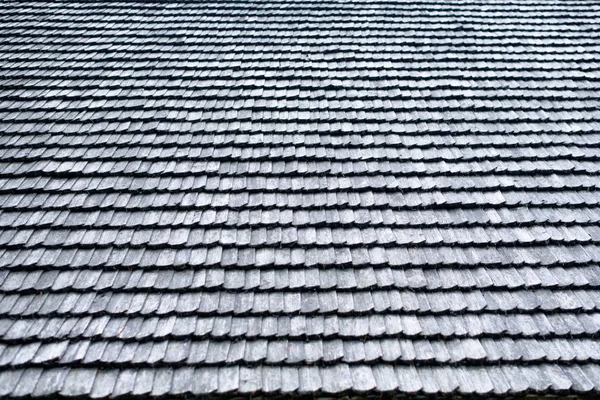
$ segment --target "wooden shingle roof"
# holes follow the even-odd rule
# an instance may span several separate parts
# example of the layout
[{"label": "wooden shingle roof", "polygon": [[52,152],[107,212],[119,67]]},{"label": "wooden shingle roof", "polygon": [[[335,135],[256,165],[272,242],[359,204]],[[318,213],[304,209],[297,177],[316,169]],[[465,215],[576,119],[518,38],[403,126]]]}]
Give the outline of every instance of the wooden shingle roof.
[{"label": "wooden shingle roof", "polygon": [[0,10],[0,398],[49,398],[78,396],[98,399],[140,396],[315,394],[465,395],[596,394],[600,392],[600,30],[600,1],[442,0],[269,0],[261,1],[64,1],[2,2]]}]

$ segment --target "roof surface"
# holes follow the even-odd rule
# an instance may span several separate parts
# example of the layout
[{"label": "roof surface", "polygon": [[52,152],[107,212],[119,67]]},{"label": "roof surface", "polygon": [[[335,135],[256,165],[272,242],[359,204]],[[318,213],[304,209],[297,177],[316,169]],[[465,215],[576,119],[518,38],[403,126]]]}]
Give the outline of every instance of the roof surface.
[{"label": "roof surface", "polygon": [[600,3],[591,1],[281,1],[217,2],[1,2],[0,13],[0,397],[167,395],[223,393],[326,393],[357,392],[499,394],[600,392],[600,204]]}]

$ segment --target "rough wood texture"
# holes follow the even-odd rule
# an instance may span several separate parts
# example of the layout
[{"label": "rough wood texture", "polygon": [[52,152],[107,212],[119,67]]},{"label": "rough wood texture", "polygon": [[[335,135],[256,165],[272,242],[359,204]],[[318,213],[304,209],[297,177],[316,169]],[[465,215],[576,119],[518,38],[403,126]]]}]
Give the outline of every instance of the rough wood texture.
[{"label": "rough wood texture", "polygon": [[600,376],[600,2],[594,1],[263,0],[259,1],[2,2],[0,10],[0,397],[95,398],[239,394],[278,395],[361,393],[390,395],[599,395]]}]

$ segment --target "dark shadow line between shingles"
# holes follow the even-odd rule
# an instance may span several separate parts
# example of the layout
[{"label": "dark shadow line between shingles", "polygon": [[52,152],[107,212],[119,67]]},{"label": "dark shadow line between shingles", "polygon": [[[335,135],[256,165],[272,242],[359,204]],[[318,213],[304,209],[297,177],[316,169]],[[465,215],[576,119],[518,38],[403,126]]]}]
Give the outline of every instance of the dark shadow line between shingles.
[{"label": "dark shadow line between shingles", "polygon": [[[557,101],[598,100],[600,96],[592,89],[579,88],[559,95],[550,95],[539,89],[526,88],[512,89],[511,95],[498,93],[499,88],[491,87],[480,87],[472,91],[489,92],[489,96],[473,94],[467,95],[461,92],[447,93],[440,95],[418,93],[410,94],[388,94],[384,99],[398,101],[417,100],[421,101],[476,100],[486,101],[537,100]],[[143,97],[132,94],[119,95],[113,94],[82,93],[78,95],[56,93],[51,96],[35,97],[35,99],[54,100],[146,100],[224,100],[236,99],[251,100],[263,99],[263,97],[241,94],[195,94],[194,92],[205,92],[215,89],[227,89],[233,93],[237,90],[253,90],[265,87],[254,83],[237,83],[241,78],[231,78],[228,85],[218,82],[213,85],[188,89],[183,96],[173,89],[174,93],[164,95],[151,93]],[[312,81],[327,81],[328,78],[311,79],[311,83],[305,82],[296,83],[286,78],[277,79],[271,78],[272,83],[286,81],[286,89],[298,89],[311,94],[310,100],[329,100],[326,94],[317,94],[322,90],[328,90],[332,91],[344,89],[330,84],[320,85],[313,85]],[[498,105],[499,108],[483,107],[477,107],[475,110],[543,110],[557,110],[561,111],[582,110],[597,110],[597,107],[584,105],[580,107],[562,108],[559,103],[551,106],[529,107],[510,107]],[[358,88],[357,92],[365,92],[390,90],[407,91],[416,92],[415,88],[404,87],[397,85],[380,85],[378,89]],[[346,94],[341,99],[368,101],[382,99],[383,96],[367,94],[350,96]],[[32,100],[29,98],[24,99],[22,95],[8,93],[1,96],[2,100],[10,100],[23,102]],[[85,86],[84,90],[94,89],[111,90],[109,86],[95,85]],[[299,95],[285,96],[285,100],[296,100],[307,99],[307,95]],[[467,110],[473,108],[453,106],[449,104],[447,108],[456,111]],[[402,109],[408,111],[429,110],[432,108],[416,107]],[[584,97],[574,96],[574,92],[584,92],[588,95]],[[378,111],[384,111],[388,108],[377,108],[373,107],[369,110]],[[441,85],[442,90],[449,90],[447,86]],[[561,91],[561,89],[552,88],[548,91]],[[530,95],[526,92],[542,92]],[[158,88],[154,87],[155,92],[162,92]],[[32,110],[44,111],[42,107]],[[345,81],[359,80],[349,78]],[[454,90],[460,89],[460,86],[455,86]],[[500,90],[509,91],[508,87]],[[99,106],[97,110],[105,110]],[[4,111],[12,110],[7,107]],[[370,135],[377,135],[375,131]],[[251,82],[255,79],[246,79]],[[84,108],[87,110],[96,108]]]},{"label": "dark shadow line between shingles", "polygon": [[[573,389],[565,390],[559,390],[549,387],[545,390],[537,390],[529,388],[516,393],[512,392],[500,393],[463,393],[457,388],[450,392],[437,391],[436,393],[429,393],[422,390],[408,393],[399,389],[383,392],[374,391],[362,392],[348,390],[336,393],[330,393],[319,389],[309,394],[301,392],[297,389],[291,392],[283,393],[279,390],[274,392],[265,392],[261,389],[248,393],[239,393],[237,389],[222,393],[194,394],[189,392],[174,394],[170,393],[157,395],[151,395],[150,390],[143,394],[121,394],[115,397],[109,394],[98,399],[139,400],[145,400],[150,397],[155,400],[314,400],[318,399],[329,400],[438,400],[442,399],[451,400],[532,400],[536,399],[561,400],[597,400],[599,390],[595,389],[582,392]],[[89,394],[76,396],[53,393],[44,395],[45,400],[90,400]],[[21,398],[31,400],[38,398],[29,395]]]},{"label": "dark shadow line between shingles", "polygon": [[[589,262],[565,262],[557,261],[553,263],[532,262],[510,263],[503,263],[495,261],[491,262],[481,261],[471,264],[452,262],[445,263],[442,261],[438,262],[431,262],[419,264],[408,262],[401,264],[393,265],[388,262],[378,264],[368,263],[358,263],[346,262],[338,264],[330,264],[316,263],[311,265],[301,264],[293,264],[277,265],[272,263],[259,266],[254,264],[240,265],[231,265],[218,262],[199,265],[187,263],[175,265],[171,263],[167,266],[159,267],[165,269],[170,268],[176,271],[201,269],[205,269],[209,267],[216,267],[233,268],[243,270],[247,270],[259,268],[266,269],[270,269],[284,267],[290,269],[314,268],[325,269],[341,268],[345,267],[350,268],[363,268],[376,266],[380,267],[401,268],[416,268],[429,269],[450,268],[476,269],[483,267],[502,267],[506,268],[523,267],[555,267],[568,268],[586,266],[591,264],[596,265]],[[83,267],[87,270],[131,271],[135,267],[139,267],[138,262],[134,265],[124,263],[120,263],[113,265],[106,265],[106,261],[100,264],[61,265],[39,265],[37,261],[34,265],[4,266],[3,268],[9,271],[29,271],[33,270],[52,271],[76,271]],[[206,248],[209,250],[218,246]],[[149,266],[144,266],[140,268],[151,267]],[[157,266],[151,266],[153,269]]]},{"label": "dark shadow line between shingles", "polygon": [[[70,149],[131,149],[160,148],[164,150],[178,149],[185,150],[200,149],[204,150],[247,149],[283,148],[320,149],[362,149],[373,150],[392,149],[399,150],[432,149],[440,150],[451,149],[543,149],[547,150],[553,148],[600,149],[600,142],[589,143],[545,141],[520,143],[516,141],[509,143],[447,143],[431,141],[423,144],[409,143],[321,143],[265,142],[261,143],[239,142],[231,141],[224,143],[207,142],[201,143],[152,143],[120,142],[74,143],[43,142],[20,144],[0,144],[0,149],[21,151],[35,149],[55,150]],[[536,160],[559,159],[599,159],[600,156],[592,156],[565,154],[558,155],[526,156],[504,156],[503,159],[523,159]],[[455,160],[470,160],[497,159],[503,156],[472,156],[465,158],[451,158],[442,156],[414,159],[419,161],[436,160],[450,161]],[[393,161],[413,159],[408,157],[401,158],[381,157],[356,158],[357,161],[377,161],[382,160]],[[345,159],[312,156],[316,159],[325,159],[329,161],[335,161],[356,160],[349,157]],[[175,157],[160,157],[147,158],[133,158],[143,160],[165,160],[178,159]],[[38,134],[33,133],[19,134],[11,135],[20,138],[32,136],[37,138]],[[63,138],[71,137],[80,140],[81,136],[77,134],[61,134]],[[26,159],[28,156],[20,157],[12,156],[2,158],[2,160],[13,159],[13,160]],[[234,136],[235,132],[225,134],[213,134],[213,136]],[[273,134],[274,136],[296,136],[292,134]],[[213,156],[206,156],[200,159],[214,160]],[[413,135],[392,134],[398,137],[402,136],[415,137]],[[248,160],[254,160],[254,157],[247,157]],[[357,134],[348,134],[348,138]],[[51,159],[58,159],[51,156],[46,156]],[[369,136],[377,136],[372,132]],[[312,159],[308,155],[304,159]],[[72,157],[62,157],[68,160]],[[514,140],[513,134],[510,140]],[[295,160],[299,158],[290,157]]]},{"label": "dark shadow line between shingles", "polygon": [[[216,335],[211,333],[197,334],[193,331],[179,334],[172,333],[155,336],[148,334],[144,336],[136,335],[122,337],[117,335],[105,337],[103,332],[92,335],[82,333],[77,335],[51,336],[40,338],[31,335],[19,338],[6,338],[0,335],[0,343],[7,345],[29,345],[34,342],[44,344],[54,344],[58,341],[67,341],[71,344],[75,344],[88,341],[92,343],[103,342],[140,343],[138,344],[174,341],[180,342],[209,340],[211,342],[261,341],[332,341],[338,340],[351,342],[356,341],[364,342],[368,341],[403,340],[444,341],[477,339],[482,340],[529,340],[546,341],[572,339],[596,339],[600,337],[600,331],[594,332],[535,334],[513,333],[507,331],[499,332],[484,332],[477,334],[436,334],[419,333],[409,334],[403,332],[391,334],[342,335],[338,332],[334,334],[294,334],[286,333],[286,335],[249,335],[245,333]],[[9,319],[19,321],[19,317]]]},{"label": "dark shadow line between shingles", "polygon": [[[100,230],[125,229],[200,229],[239,229],[282,228],[296,228],[300,229],[308,227],[336,229],[349,229],[356,228],[360,229],[375,228],[406,229],[430,229],[491,228],[497,229],[508,228],[555,227],[597,227],[600,223],[600,219],[590,219],[586,221],[516,221],[503,223],[489,222],[443,222],[415,223],[349,222],[335,222],[281,223],[277,222],[271,223],[262,222],[254,223],[229,223],[225,222],[203,223],[196,221],[177,224],[171,223],[146,223],[128,224],[123,222],[98,224],[85,222],[80,224],[51,222],[30,224],[0,224],[0,228],[5,230],[52,229]],[[181,207],[175,206],[134,208],[114,207],[105,208],[95,207],[88,208],[63,206],[65,207],[44,207],[24,208],[0,207],[0,214],[6,218],[6,212],[25,212],[32,213],[40,211],[62,211],[92,213],[98,211],[107,212],[116,212],[123,211],[132,212],[163,211],[185,211],[219,210],[223,208],[203,207]],[[282,210],[289,210],[289,208],[265,207],[257,207],[255,208],[224,208],[231,211]],[[335,208],[334,207],[304,207],[302,210],[315,211],[321,211]],[[368,207],[346,207],[342,209],[366,210],[373,209]],[[0,250],[4,244],[4,243],[0,243]]]},{"label": "dark shadow line between shingles", "polygon": [[[0,178],[9,178],[14,179],[19,178],[46,177],[58,179],[97,177],[133,177],[158,178],[167,177],[171,178],[182,177],[213,177],[238,176],[242,173],[245,178],[260,177],[287,177],[310,178],[368,177],[391,176],[396,178],[433,177],[441,176],[449,178],[456,177],[471,177],[503,175],[510,176],[542,176],[584,174],[588,176],[600,175],[600,168],[596,171],[572,166],[567,169],[559,170],[551,167],[526,170],[499,170],[495,167],[485,171],[474,171],[460,172],[444,170],[426,172],[417,170],[413,171],[388,173],[376,171],[370,172],[366,171],[336,174],[313,172],[302,173],[297,171],[291,172],[284,172],[273,174],[266,174],[247,172],[236,172],[224,173],[216,171],[184,171],[178,172],[174,171],[153,173],[145,171],[141,172],[127,172],[115,170],[99,172],[49,171],[42,170],[18,172],[6,172],[0,171]],[[270,189],[257,189],[249,188],[235,189],[226,189],[226,192],[249,192],[255,190],[265,191]],[[32,161],[27,164],[34,165],[43,161]],[[317,188],[315,192],[322,192],[325,188]],[[234,158],[231,162],[238,162]],[[50,163],[53,160],[45,160]],[[204,163],[209,162],[202,159]],[[135,160],[141,162],[144,160]],[[269,190],[278,191],[273,189]]]},{"label": "dark shadow line between shingles", "polygon": [[9,317],[28,320],[43,318],[88,317],[100,317],[104,316],[133,318],[138,317],[168,317],[172,316],[181,317],[195,316],[200,317],[266,317],[321,316],[356,317],[371,316],[375,312],[380,316],[392,315],[407,316],[448,316],[494,314],[499,315],[530,315],[542,313],[563,314],[574,314],[572,313],[591,315],[597,313],[600,308],[594,304],[593,308],[585,309],[561,309],[560,306],[552,308],[545,308],[539,307],[528,309],[515,308],[508,310],[469,310],[465,309],[457,310],[422,311],[403,310],[355,311],[340,314],[338,310],[332,311],[318,311],[302,312],[298,310],[291,312],[275,311],[262,311],[258,312],[246,311],[242,312],[226,311],[221,312],[217,310],[211,311],[178,311],[174,310],[158,314],[154,311],[150,313],[142,313],[138,311],[129,313],[121,311],[111,312],[104,310],[100,311],[71,313],[72,312],[52,312],[41,314],[34,313],[13,315],[7,314],[0,314],[2,318]]},{"label": "dark shadow line between shingles", "polygon": [[[397,286],[393,284],[383,286],[373,285],[366,287],[348,287],[344,288],[330,287],[326,288],[317,286],[303,287],[261,288],[259,286],[253,287],[227,287],[223,284],[216,286],[182,287],[177,288],[161,287],[126,287],[116,288],[108,287],[97,289],[93,287],[81,288],[66,287],[58,289],[47,288],[35,289],[35,288],[0,290],[0,294],[39,295],[48,294],[77,293],[81,294],[94,293],[100,294],[107,293],[131,293],[164,294],[169,293],[180,294],[225,292],[226,293],[246,293],[251,292],[255,294],[286,293],[304,293],[308,292],[312,294],[334,292],[358,294],[375,292],[384,292],[390,290],[403,291],[418,294],[458,292],[462,293],[483,292],[496,292],[509,293],[527,291],[534,294],[536,290],[557,291],[582,290],[590,291],[600,288],[600,284],[586,284],[580,285],[574,284],[545,286],[541,283],[537,285],[497,286],[493,285],[482,287],[474,286],[436,287],[438,288]],[[141,267],[139,268],[128,268],[129,271],[141,270],[145,272],[151,271],[155,272],[160,270]],[[338,268],[348,270],[356,270],[352,268]]]},{"label": "dark shadow line between shingles", "polygon": [[[410,193],[447,193],[464,194],[496,192],[536,193],[541,192],[569,193],[578,192],[589,193],[600,189],[599,185],[574,182],[572,186],[553,187],[549,186],[531,187],[519,187],[515,185],[479,187],[453,187],[449,186],[435,187],[391,187],[375,186],[327,188],[290,188],[286,189],[269,187],[259,188],[248,187],[244,188],[216,188],[206,189],[207,183],[201,185],[191,184],[187,188],[183,182],[177,188],[161,187],[133,188],[113,185],[99,184],[99,188],[86,187],[81,189],[49,189],[37,187],[10,187],[8,178],[0,190],[1,195],[27,194],[72,195],[83,193],[90,195],[97,194],[131,194],[135,195],[154,194],[184,194],[188,193],[203,194],[223,194],[227,193],[240,194],[319,194],[328,193],[348,195],[350,193],[401,194]],[[470,203],[437,203],[426,205],[407,205],[373,204],[368,206],[357,204],[328,204],[304,206],[282,205],[274,204],[270,205],[242,206],[195,204],[185,205],[181,204],[154,206],[150,205],[140,208],[146,210],[157,208],[164,210],[172,208],[183,211],[203,209],[209,206],[213,209],[230,209],[234,210],[249,209],[261,209],[322,210],[343,208],[355,210],[364,209],[372,209],[398,211],[407,210],[444,210],[480,208],[496,209],[501,208],[518,208],[526,206],[537,208],[585,208],[600,204],[600,200],[587,203],[583,198],[581,203],[566,203],[562,204],[545,201],[537,203],[530,202],[512,203],[487,203],[474,201]],[[58,173],[51,178],[66,180],[100,179],[110,177],[131,179],[140,178],[200,178],[204,177],[235,178],[237,174],[182,174],[177,176],[163,175],[136,176],[124,172],[118,175],[83,175],[75,173],[64,174]],[[337,176],[318,174],[307,174],[303,175],[273,175],[272,179],[281,177],[313,179],[324,178],[342,178],[365,177],[365,175],[341,174]],[[113,209],[111,205],[103,206],[95,205],[93,206],[71,206],[68,210],[80,210]],[[590,177],[590,173],[566,172],[558,175]],[[267,175],[241,173],[246,178],[271,178]],[[28,207],[16,206],[0,207],[3,210],[15,210],[28,209]],[[482,177],[482,175],[464,173],[456,178]],[[384,178],[390,175],[373,173],[370,177]],[[414,175],[400,178],[418,178],[424,176]],[[29,176],[23,178],[42,178],[38,176]],[[499,176],[492,171],[487,175]],[[437,176],[447,178],[443,173]],[[39,209],[45,209],[41,204]],[[121,207],[128,210],[131,208]]]},{"label": "dark shadow line between shingles", "polygon": [[[132,162],[136,161],[147,162],[175,162],[188,161],[192,162],[205,161],[212,162],[216,161],[221,162],[304,162],[358,163],[381,162],[389,162],[393,163],[408,162],[433,163],[442,162],[448,164],[478,162],[496,162],[500,161],[511,162],[529,161],[533,162],[554,161],[566,161],[589,162],[600,161],[600,155],[576,155],[523,156],[487,156],[447,157],[443,156],[431,157],[391,157],[387,156],[366,158],[356,157],[340,158],[323,156],[269,155],[236,157],[232,156],[157,156],[153,157],[84,155],[68,156],[37,155],[33,156],[18,156],[0,157],[0,162],[19,162],[23,163],[44,161],[63,162],[123,162],[127,161]],[[244,146],[230,145],[222,148],[236,149],[245,147]],[[310,147],[300,146],[293,146],[297,148],[311,149]],[[261,147],[253,146],[248,148],[264,149],[266,146]],[[205,149],[219,150],[211,147],[199,147]],[[113,146],[123,149],[127,146]],[[345,150],[350,147],[340,147]],[[354,174],[346,174],[350,177]],[[83,148],[88,146],[80,146]]]},{"label": "dark shadow line between shingles", "polygon": [[395,367],[400,366],[429,367],[488,367],[511,366],[539,366],[548,364],[556,366],[584,365],[598,362],[598,360],[591,357],[587,359],[555,360],[542,359],[536,360],[512,359],[488,360],[470,359],[466,358],[462,360],[443,362],[432,360],[405,360],[385,361],[381,359],[352,361],[344,361],[340,359],[329,361],[322,360],[310,362],[306,360],[288,363],[284,362],[267,362],[263,359],[256,361],[247,361],[242,359],[233,361],[187,363],[183,361],[176,361],[172,362],[158,361],[154,363],[146,362],[135,363],[130,361],[121,362],[113,361],[96,361],[86,362],[82,361],[58,362],[47,362],[37,363],[29,362],[24,365],[11,365],[10,368],[31,367],[54,368],[58,367],[75,368],[79,367],[90,368],[159,368],[163,367],[178,368],[211,367],[225,367],[229,366],[250,367],[298,367],[302,366],[321,367],[330,367],[341,363],[350,366],[378,366],[383,365]]},{"label": "dark shadow line between shingles", "polygon": [[[513,68],[496,68],[476,69],[465,66],[461,68],[457,67],[444,67],[416,68],[412,71],[395,69],[378,69],[373,67],[355,68],[314,68],[310,69],[300,64],[297,68],[289,67],[284,71],[279,67],[254,67],[251,71],[262,77],[259,73],[264,71],[282,74],[287,71],[294,72],[301,70],[313,72],[323,72],[329,74],[329,79],[336,78],[330,74],[340,72],[385,71],[385,74],[380,73],[378,78],[368,75],[361,75],[362,81],[378,81],[384,78],[405,79],[411,82],[410,76],[404,74],[420,72],[432,72],[430,76],[424,75],[419,77],[419,81],[450,79],[456,79],[459,75],[473,81],[490,81],[491,76],[465,76],[466,72],[523,72],[540,73],[540,68],[531,67]],[[575,75],[553,76],[552,81],[583,82],[599,82],[600,78],[590,75]],[[548,77],[515,75],[508,76],[494,76],[494,81],[527,81],[548,82]],[[191,76],[172,79],[172,86],[164,85],[163,88],[181,88],[182,82],[208,80],[212,81],[217,77],[211,76]],[[558,66],[554,68],[547,68],[542,70],[549,72],[554,71],[564,73],[583,72],[596,73],[598,68],[594,66],[587,68],[581,67],[577,68]],[[32,75],[29,71],[45,70],[34,66],[27,68],[21,68],[24,72],[20,75],[16,73],[14,67],[0,69],[11,72],[10,80],[25,79],[32,79]],[[3,84],[3,89],[25,89],[29,88],[52,89],[47,83],[43,86],[37,83],[28,85],[7,82]],[[239,66],[221,66],[207,67],[200,70],[220,72],[229,70],[233,73],[240,73],[244,72]],[[46,70],[51,71],[73,72],[74,68],[54,66]],[[37,76],[36,78],[41,80],[45,79],[50,81],[57,80],[51,76]],[[82,71],[97,71],[95,67],[75,68]],[[102,88],[122,88],[122,83],[108,86]],[[132,78],[127,80],[148,81],[148,77],[142,78]],[[103,76],[85,77],[88,80],[101,78]],[[455,74],[441,74],[442,71],[448,71],[455,72]],[[449,86],[435,86],[439,89],[453,88]],[[115,67],[115,71],[124,71],[124,69]],[[412,87],[408,86],[398,86],[399,89]],[[221,79],[228,78],[234,79],[230,76],[223,76]],[[190,69],[197,72],[200,68]],[[64,88],[59,85],[55,88]],[[249,75],[247,79],[255,75]]]},{"label": "dark shadow line between shingles", "polygon": [[[129,242],[117,243],[72,243],[46,244],[42,243],[28,244],[4,244],[0,246],[0,250],[23,250],[46,249],[53,250],[57,249],[96,250],[111,248],[117,248],[153,250],[190,250],[202,248],[219,247],[223,249],[236,249],[240,250],[249,249],[350,249],[357,248],[370,249],[374,248],[391,249],[409,249],[413,248],[426,249],[434,249],[440,247],[447,247],[476,249],[521,248],[541,248],[549,246],[588,246],[595,247],[600,245],[600,239],[583,239],[575,238],[571,240],[565,239],[547,239],[528,241],[516,241],[454,242],[446,242],[442,240],[431,242],[422,241],[409,243],[399,243],[395,242],[383,243],[329,243],[325,244],[315,243],[300,243],[296,240],[292,242],[268,242],[256,244],[222,243],[218,241],[210,242],[201,242],[192,244],[146,243],[133,244]],[[122,229],[110,227],[106,229],[95,229],[99,231],[113,231]],[[83,229],[82,233],[90,231],[90,229]],[[48,230],[63,230],[61,228]]]}]

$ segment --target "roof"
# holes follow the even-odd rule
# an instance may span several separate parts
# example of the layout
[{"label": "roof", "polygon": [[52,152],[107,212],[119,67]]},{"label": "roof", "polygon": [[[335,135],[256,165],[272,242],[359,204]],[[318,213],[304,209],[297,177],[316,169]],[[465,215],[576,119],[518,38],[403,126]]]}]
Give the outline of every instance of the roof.
[{"label": "roof", "polygon": [[600,393],[600,173],[600,3],[595,1],[271,0],[267,1],[94,2],[90,1],[1,2],[0,14],[0,397],[66,397],[99,398],[151,395],[358,393],[496,395]]}]

